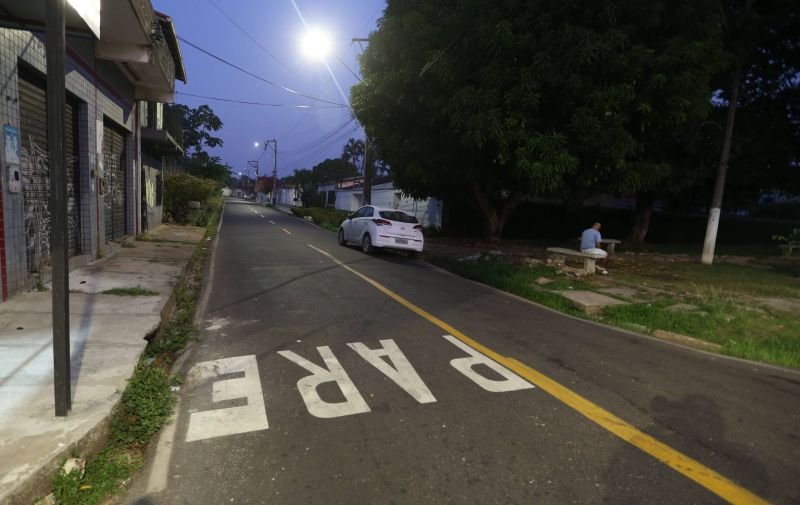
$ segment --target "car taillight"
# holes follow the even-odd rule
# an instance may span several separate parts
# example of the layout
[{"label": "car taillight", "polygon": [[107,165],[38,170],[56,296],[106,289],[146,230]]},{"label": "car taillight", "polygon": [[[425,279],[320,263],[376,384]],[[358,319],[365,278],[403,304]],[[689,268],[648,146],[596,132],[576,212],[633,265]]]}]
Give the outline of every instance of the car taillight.
[{"label": "car taillight", "polygon": [[419,224],[418,224],[413,227],[414,229],[415,230],[422,231],[422,226]]},{"label": "car taillight", "polygon": [[387,220],[383,219],[373,219],[373,222],[378,226],[382,226],[387,225],[391,226],[391,222]]}]

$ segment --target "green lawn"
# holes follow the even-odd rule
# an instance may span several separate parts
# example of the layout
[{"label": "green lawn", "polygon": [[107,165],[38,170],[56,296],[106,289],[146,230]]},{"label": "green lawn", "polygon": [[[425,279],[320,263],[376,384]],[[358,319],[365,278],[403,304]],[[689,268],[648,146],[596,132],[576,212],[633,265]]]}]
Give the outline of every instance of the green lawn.
[{"label": "green lawn", "polygon": [[[555,268],[543,264],[532,266],[510,262],[487,256],[476,262],[459,261],[455,257],[425,253],[426,260],[461,276],[490,285],[572,315],[593,319],[624,328],[647,333],[661,329],[719,344],[724,354],[800,369],[800,318],[797,314],[758,303],[754,297],[800,299],[800,279],[780,272],[727,264],[708,266],[695,263],[679,263],[646,261],[613,265],[612,275],[572,279],[559,273]],[[556,292],[571,289],[595,290],[612,286],[632,287],[640,289],[628,304],[608,307],[599,316],[589,316],[576,309]],[[538,277],[546,277],[555,281],[543,287],[534,283]],[[676,309],[675,304],[682,304],[685,309]]]}]

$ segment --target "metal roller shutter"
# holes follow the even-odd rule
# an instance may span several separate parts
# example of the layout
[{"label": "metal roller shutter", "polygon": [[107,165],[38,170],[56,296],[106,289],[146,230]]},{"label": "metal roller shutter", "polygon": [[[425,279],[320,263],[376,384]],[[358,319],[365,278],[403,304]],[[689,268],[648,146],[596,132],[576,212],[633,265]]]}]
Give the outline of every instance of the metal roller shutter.
[{"label": "metal roller shutter", "polygon": [[126,158],[125,149],[125,136],[118,129],[105,124],[103,139],[104,169],[104,177],[106,184],[106,193],[104,197],[106,242],[120,238],[126,233],[127,201]]},{"label": "metal roller shutter", "polygon": [[80,235],[81,231],[80,166],[77,135],[78,131],[78,103],[68,98],[65,109],[65,127],[64,150],[66,154],[65,166],[67,175],[67,195],[68,223],[69,234],[68,241],[69,255],[73,256],[81,253],[81,244]]},{"label": "metal roller shutter", "polygon": [[[46,94],[43,79],[20,67],[18,83],[20,112],[21,155],[21,168],[23,180],[24,219],[26,243],[27,264],[30,271],[37,271],[50,264],[50,232],[48,147],[46,109]],[[68,191],[69,255],[78,254],[80,247],[80,215],[79,172],[77,132],[77,103],[68,100],[65,109],[65,147]]]}]

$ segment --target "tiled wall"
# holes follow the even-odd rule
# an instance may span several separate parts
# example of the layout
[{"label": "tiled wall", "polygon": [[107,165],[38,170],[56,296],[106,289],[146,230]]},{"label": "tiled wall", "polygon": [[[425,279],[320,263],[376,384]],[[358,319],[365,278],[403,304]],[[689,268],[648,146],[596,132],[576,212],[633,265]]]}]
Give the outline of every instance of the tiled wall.
[{"label": "tiled wall", "polygon": [[[92,176],[97,166],[97,153],[103,148],[97,145],[97,125],[106,117],[131,133],[127,140],[129,189],[128,233],[135,233],[139,184],[137,150],[138,139],[132,134],[136,131],[134,89],[114,64],[94,58],[94,42],[88,39],[68,37],[65,65],[65,79],[67,92],[78,98],[78,129],[81,211],[81,253],[94,258],[104,242],[104,211],[97,181]],[[19,60],[44,75],[46,71],[44,36],[40,33],[0,28],[0,125],[9,124],[19,129],[19,112],[17,78]],[[8,168],[4,159],[0,159],[3,197],[3,215],[8,293],[12,294],[29,288],[33,281],[28,270],[25,239],[23,193],[9,193],[8,188]],[[0,134],[0,154],[3,139]]]}]

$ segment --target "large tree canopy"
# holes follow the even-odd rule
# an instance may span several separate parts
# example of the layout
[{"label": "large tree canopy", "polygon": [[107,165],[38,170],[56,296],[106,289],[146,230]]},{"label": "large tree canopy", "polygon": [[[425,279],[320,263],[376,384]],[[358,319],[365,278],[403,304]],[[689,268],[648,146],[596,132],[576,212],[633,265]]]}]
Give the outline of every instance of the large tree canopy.
[{"label": "large tree canopy", "polygon": [[671,141],[708,112],[711,76],[720,63],[718,5],[709,0],[658,2],[628,0],[563,2],[556,0],[521,2],[514,0],[390,0],[362,58],[364,80],[353,88],[353,108],[383,160],[393,167],[397,187],[414,197],[466,198],[484,215],[487,239],[499,240],[505,221],[523,197],[534,195],[563,195],[580,187],[630,191],[657,185],[667,171]]},{"label": "large tree canopy", "polygon": [[196,108],[191,108],[183,104],[176,104],[172,106],[173,111],[179,116],[183,129],[183,143],[184,149],[189,157],[194,157],[204,152],[206,148],[218,147],[223,145],[223,139],[216,137],[212,134],[218,131],[222,128],[223,124],[221,120],[213,111],[210,106],[204,104]]}]

